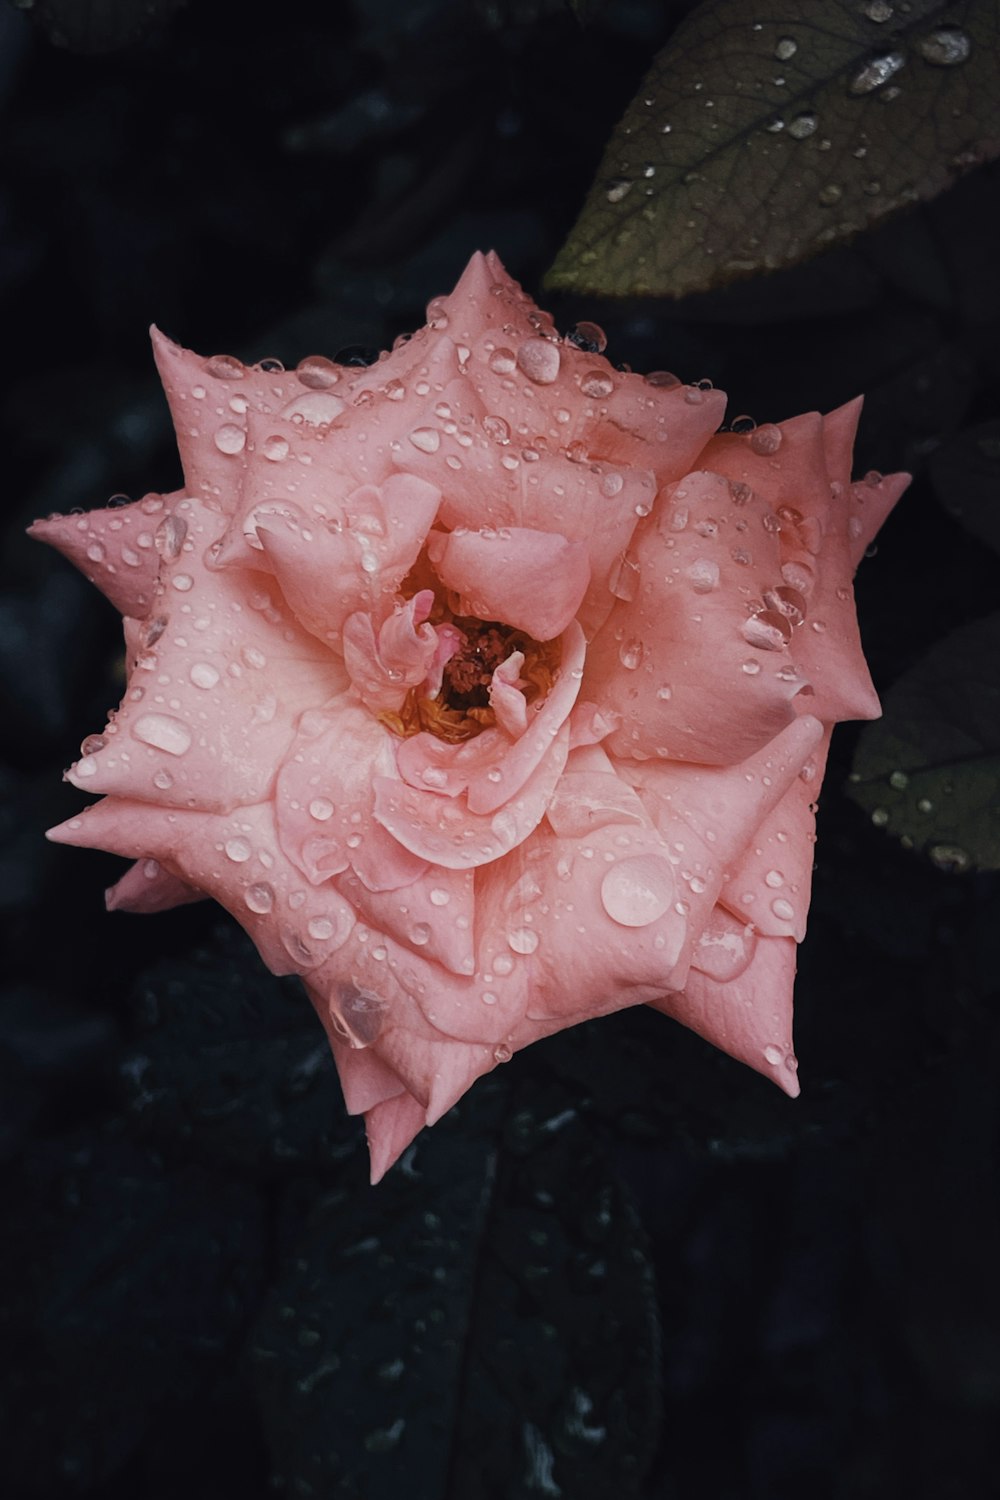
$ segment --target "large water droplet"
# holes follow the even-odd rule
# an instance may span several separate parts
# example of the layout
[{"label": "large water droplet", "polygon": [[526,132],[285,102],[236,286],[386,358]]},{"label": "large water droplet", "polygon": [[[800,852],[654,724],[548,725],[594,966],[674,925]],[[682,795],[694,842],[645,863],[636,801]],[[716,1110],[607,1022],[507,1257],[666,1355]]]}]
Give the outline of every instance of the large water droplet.
[{"label": "large water droplet", "polygon": [[903,68],[905,59],[899,51],[892,51],[870,59],[852,78],[849,85],[849,92],[856,95],[868,94],[878,89]]},{"label": "large water droplet", "polygon": [[332,423],[346,408],[346,403],[334,394],[324,391],[314,391],[301,394],[291,401],[282,409],[281,416],[289,420],[298,419],[310,425],[320,426]]},{"label": "large water droplet", "polygon": [[434,428],[423,427],[412,430],[408,435],[410,443],[419,450],[427,454],[432,454],[437,452],[440,446],[440,433]]},{"label": "large water droplet", "polygon": [[622,859],[608,870],[601,883],[601,901],[609,917],[621,925],[631,927],[644,927],[658,920],[668,909],[674,897],[674,876],[668,861],[662,855],[651,853]]},{"label": "large water droplet", "polygon": [[971,51],[971,41],[967,33],[957,26],[947,25],[936,28],[917,42],[918,51],[927,62],[937,66],[952,66],[963,63],[969,56]]},{"label": "large water droplet", "polygon": [[489,360],[489,366],[493,373],[500,375],[511,375],[517,367],[517,361],[513,351],[505,347],[500,347],[493,352]]},{"label": "large water droplet", "polygon": [[519,346],[516,357],[518,367],[527,378],[538,384],[551,384],[557,379],[560,369],[561,357],[558,345],[554,341],[543,338],[533,338],[525,341]]},{"label": "large water droplet", "polygon": [[195,662],[189,670],[189,678],[194,685],[203,690],[210,690],[216,686],[220,680],[220,674],[214,666],[205,662]]},{"label": "large water droplet", "polygon": [[287,457],[289,450],[289,443],[284,437],[274,434],[264,439],[261,450],[264,458],[271,462],[281,462]]},{"label": "large water droplet", "polygon": [[183,517],[173,514],[165,517],[158,526],[154,538],[156,549],[165,560],[175,560],[180,554],[187,532],[187,524]]},{"label": "large water droplet", "polygon": [[[537,950],[539,943],[538,933],[527,927],[518,927],[509,931],[507,935],[507,943],[513,951],[522,955],[530,955]],[[503,972],[498,963],[494,965],[496,972]]]},{"label": "large water droplet", "polygon": [[580,382],[582,393],[594,399],[604,399],[611,395],[614,389],[614,382],[608,370],[600,369],[594,369],[584,373]]},{"label": "large water droplet", "polygon": [[192,739],[191,733],[185,724],[174,716],[152,712],[141,715],[133,725],[132,732],[135,738],[148,745],[172,755],[181,756],[189,749]]},{"label": "large water droplet", "polygon": [[609,579],[609,589],[614,596],[628,603],[635,598],[638,589],[639,569],[637,563],[623,553],[613,565]]},{"label": "large water droplet", "polygon": [[252,847],[249,841],[243,837],[234,837],[226,842],[224,849],[226,855],[233,863],[243,863],[250,859],[252,852]]},{"label": "large water droplet", "polygon": [[623,666],[628,670],[636,670],[641,663],[644,652],[642,642],[637,639],[633,638],[622,642],[619,648],[619,658]]},{"label": "large water droplet", "polygon": [[205,361],[203,368],[208,375],[216,379],[229,380],[242,379],[245,375],[245,368],[239,360],[232,356],[222,354],[213,356]]},{"label": "large water droplet", "polygon": [[720,574],[719,566],[713,561],[702,558],[694,561],[687,569],[687,577],[694,592],[700,594],[707,594],[718,586]]},{"label": "large water droplet", "polygon": [[771,910],[775,917],[782,921],[791,922],[795,916],[794,908],[790,902],[785,898],[777,897],[771,903]]},{"label": "large water droplet", "polygon": [[339,988],[339,1011],[345,1023],[358,1041],[365,1047],[376,1040],[383,1027],[387,1013],[387,1007],[384,1001],[374,993],[346,983]]},{"label": "large water droplet", "polygon": [[788,134],[795,139],[802,140],[814,134],[818,127],[818,121],[816,115],[810,112],[803,112],[796,116],[788,125]]},{"label": "large water droplet", "polygon": [[325,390],[339,381],[340,373],[335,364],[325,356],[313,355],[302,359],[296,367],[296,375],[302,384],[314,390]]},{"label": "large water droplet", "polygon": [[488,437],[494,442],[500,445],[507,445],[510,440],[510,428],[508,423],[501,417],[491,414],[486,414],[482,419],[482,426]]},{"label": "large water droplet", "polygon": [[247,438],[246,431],[242,428],[232,423],[225,423],[216,430],[213,440],[216,447],[219,451],[227,455],[236,455],[243,451],[246,445]]},{"label": "large water droplet", "polygon": [[752,616],[745,621],[741,630],[743,637],[750,645],[763,650],[778,650],[784,648],[791,636],[791,627],[786,617],[771,610],[766,610]]},{"label": "large water droplet", "polygon": [[309,804],[308,810],[311,817],[317,821],[328,821],[335,811],[335,805],[327,798],[319,797],[312,800]]},{"label": "large water droplet", "polygon": [[778,451],[782,441],[782,434],[780,429],[776,424],[766,423],[755,428],[748,439],[752,451],[761,456],[769,456]]},{"label": "large water droplet", "polygon": [[249,910],[259,915],[264,915],[270,912],[273,906],[274,898],[274,892],[272,886],[266,882],[258,882],[248,887],[244,894],[244,901]]}]

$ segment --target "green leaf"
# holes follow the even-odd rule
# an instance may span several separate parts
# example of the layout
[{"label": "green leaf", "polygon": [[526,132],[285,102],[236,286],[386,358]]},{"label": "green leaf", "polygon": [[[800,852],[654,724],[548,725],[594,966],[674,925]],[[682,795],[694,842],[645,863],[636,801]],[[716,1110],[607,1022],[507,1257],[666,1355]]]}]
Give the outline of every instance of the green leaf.
[{"label": "green leaf", "polygon": [[929,0],[770,0],[707,0],[681,26],[658,57],[612,138],[579,219],[548,275],[548,286],[580,293],[677,297],[794,264],[865,229],[906,205],[934,197],[970,167],[1000,154],[1000,95],[995,74],[1000,22],[996,0],[974,0],[948,5]]},{"label": "green leaf", "polygon": [[937,452],[930,461],[930,477],[939,498],[947,511],[971,532],[995,551],[1000,553],[1000,420],[994,420],[964,432]]},{"label": "green leaf", "polygon": [[589,1500],[635,1497],[658,1438],[657,1334],[653,1283],[641,1229],[602,1152],[560,1090],[541,1109],[516,1111],[497,1150],[506,1083],[482,1079],[474,1094],[410,1150],[374,1191],[359,1179],[322,1198],[289,1248],[249,1344],[264,1429],[275,1464],[274,1484],[289,1495],[387,1500],[410,1494],[425,1500],[527,1500],[546,1494]]},{"label": "green leaf", "polygon": [[996,614],[956,631],[935,646],[891,688],[885,700],[883,719],[865,727],[859,739],[849,789],[853,799],[870,813],[874,823],[901,837],[906,846],[924,850],[937,867],[951,872],[1000,867],[1000,616]]}]

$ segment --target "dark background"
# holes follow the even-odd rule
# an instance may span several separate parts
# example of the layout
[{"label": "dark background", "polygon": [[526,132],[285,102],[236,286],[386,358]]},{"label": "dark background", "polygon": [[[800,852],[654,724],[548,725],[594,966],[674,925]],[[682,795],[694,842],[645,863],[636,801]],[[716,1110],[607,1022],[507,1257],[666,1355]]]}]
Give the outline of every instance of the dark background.
[{"label": "dark background", "polygon": [[115,1500],[262,1500],[266,1495],[463,1500],[829,1496],[974,1500],[996,1494],[1000,1395],[997,1192],[999,895],[991,876],[943,872],[899,848],[845,796],[855,729],[839,729],[822,798],[813,909],[797,982],[798,1102],[660,1017],[632,1011],[550,1040],[491,1075],[372,1192],[359,1122],[347,1120],[320,1029],[296,985],[267,976],[240,932],[207,903],[156,918],[103,915],[102,890],[121,870],[113,858],[47,846],[41,833],[81,804],[59,775],[120,693],[120,634],[113,611],[59,559],[21,538],[32,517],[175,487],[180,475],[145,336],[153,319],[181,344],[253,359],[384,348],[454,282],[473,248],[493,248],[566,330],[584,316],[605,326],[612,360],[710,379],[760,422],[867,393],[856,468],[913,469],[917,479],[858,575],[859,614],[876,684],[884,690],[946,631],[985,614],[997,598],[998,561],[942,510],[923,474],[929,457],[964,426],[994,417],[1000,326],[996,170],[980,169],[939,200],[805,267],[678,304],[574,302],[541,294],[541,278],[573,221],[611,128],[687,5],[308,1],[254,14],[236,0],[171,9],[93,1],[70,16],[0,9],[0,296],[4,550],[0,629],[3,761],[0,895],[10,939],[1,988],[0,1461],[5,1496]]}]

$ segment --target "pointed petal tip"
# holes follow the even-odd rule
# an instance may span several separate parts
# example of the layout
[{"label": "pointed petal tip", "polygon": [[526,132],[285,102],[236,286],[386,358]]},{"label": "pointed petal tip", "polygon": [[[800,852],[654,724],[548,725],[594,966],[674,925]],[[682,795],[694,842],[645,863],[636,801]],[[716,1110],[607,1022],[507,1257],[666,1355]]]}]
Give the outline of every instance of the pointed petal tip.
[{"label": "pointed petal tip", "polygon": [[791,1099],[797,1099],[801,1093],[801,1088],[796,1070],[797,1064],[794,1058],[790,1057],[774,1068],[767,1074],[778,1087]]}]

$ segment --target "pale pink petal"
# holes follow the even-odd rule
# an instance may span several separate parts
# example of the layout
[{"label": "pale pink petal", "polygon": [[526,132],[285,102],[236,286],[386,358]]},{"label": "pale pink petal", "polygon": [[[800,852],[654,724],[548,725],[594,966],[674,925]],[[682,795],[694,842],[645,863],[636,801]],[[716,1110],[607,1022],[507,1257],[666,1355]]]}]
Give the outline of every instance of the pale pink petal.
[{"label": "pale pink petal", "polygon": [[224,520],[193,499],[180,500],[169,517],[156,596],[143,629],[139,654],[125,698],[105,733],[103,747],[79,759],[67,778],[82,790],[150,801],[169,806],[222,812],[264,799],[272,789],[276,770],[292,741],[295,724],[303,710],[327,700],[347,685],[341,663],[295,625],[269,580],[212,571],[205,560]]},{"label": "pale pink petal", "polygon": [[911,482],[913,476],[904,472],[883,476],[873,475],[851,485],[850,490],[850,513],[848,521],[849,553],[853,567],[857,568],[870,545],[894,507]]},{"label": "pale pink petal", "polygon": [[156,542],[167,517],[183,497],[182,490],[165,496],[151,495],[127,505],[96,510],[80,515],[53,516],[33,523],[27,534],[56,548],[94,584],[122,614],[140,618],[148,613],[154,596],[160,559]]},{"label": "pale pink petal", "polygon": [[365,1113],[366,1133],[371,1165],[371,1185],[376,1185],[401,1156],[426,1124],[426,1113],[424,1107],[406,1092],[374,1106]]},{"label": "pale pink petal", "polygon": [[526,684],[519,674],[524,664],[524,653],[519,651],[514,653],[494,670],[488,691],[489,703],[494,712],[499,728],[512,739],[517,739],[525,734],[527,727],[527,705],[523,690]]},{"label": "pale pink petal", "polygon": [[244,807],[227,816],[161,808],[109,797],[52,830],[46,835],[54,842],[102,849],[136,859],[153,858],[169,873],[221,903],[250,934],[268,967],[277,974],[311,973],[348,941],[355,920],[351,907],[330,883],[315,889],[302,880],[298,870],[284,857],[276,833],[272,804]]},{"label": "pale pink petal", "polygon": [[314,886],[351,867],[371,890],[391,890],[411,884],[426,868],[424,857],[411,853],[387,833],[374,816],[372,787],[395,776],[395,763],[390,732],[355,702],[347,698],[324,712],[315,711],[300,720],[299,731],[278,773],[276,787],[276,819],[283,851]]},{"label": "pale pink petal", "polygon": [[114,885],[108,888],[105,894],[106,909],[110,912],[119,911],[140,914],[154,914],[204,899],[204,892],[194,888],[162,867],[155,858],[137,860]]},{"label": "pale pink petal", "polygon": [[726,479],[709,472],[697,472],[661,493],[655,512],[641,524],[630,549],[638,577],[630,598],[621,598],[589,649],[582,692],[620,719],[606,743],[619,756],[731,764],[759,750],[794,717],[794,698],[807,681],[796,666],[794,630],[767,613],[763,594],[781,579],[777,535],[767,524],[773,513],[761,498],[733,490]]},{"label": "pale pink petal", "polygon": [[336,884],[365,922],[455,974],[468,975],[474,970],[474,884],[472,871],[437,868],[409,884],[393,890],[371,890],[350,870],[336,877]]},{"label": "pale pink petal", "polygon": [[289,421],[278,415],[296,399],[309,394],[294,372],[263,370],[245,366],[237,360],[218,356],[207,359],[178,345],[153,327],[150,331],[156,363],[171,412],[184,473],[186,492],[232,514],[247,460],[247,436],[249,415],[273,416],[277,421]]},{"label": "pale pink petal", "polygon": [[409,690],[425,680],[439,654],[439,640],[433,627],[425,623],[435,600],[431,590],[422,590],[404,603],[398,605],[377,630],[371,616],[359,611],[345,621],[343,644],[345,665],[355,688],[365,705],[375,714],[400,709]]},{"label": "pale pink petal", "polygon": [[472,615],[484,620],[498,620],[525,631],[539,641],[551,640],[563,632],[574,618],[590,582],[590,567],[587,546],[582,542],[571,542],[559,534],[520,527],[504,527],[499,530],[431,532],[428,551],[441,582],[461,595],[460,613]]},{"label": "pale pink petal", "polygon": [[748,967],[734,979],[720,982],[692,968],[683,992],[669,995],[651,1002],[653,1007],[681,1022],[733,1057],[770,1078],[792,1098],[800,1093],[792,1042],[792,999],[796,960],[795,943],[790,939],[761,937]]},{"label": "pale pink petal", "polygon": [[775,807],[762,818],[745,850],[727,870],[727,881],[721,897],[724,904],[769,936],[792,936],[798,941],[804,940],[811,890],[815,840],[815,802],[822,782],[830,740],[829,728]]},{"label": "pale pink petal", "polygon": [[[393,1070],[370,1048],[353,1048],[331,1034],[329,1040],[341,1084],[347,1111],[350,1115],[362,1114],[387,1100],[397,1098],[405,1093],[405,1087]],[[306,988],[324,1025],[326,1021],[324,1001],[307,984]]]},{"label": "pale pink petal", "polygon": [[[417,789],[398,780],[376,775],[374,818],[400,843],[420,859],[452,869],[470,869],[499,858],[525,840],[542,818],[561,774],[568,751],[568,728],[564,725],[509,803],[491,812],[478,812],[471,807],[471,794],[465,799]],[[515,745],[524,745],[527,734]]]}]

